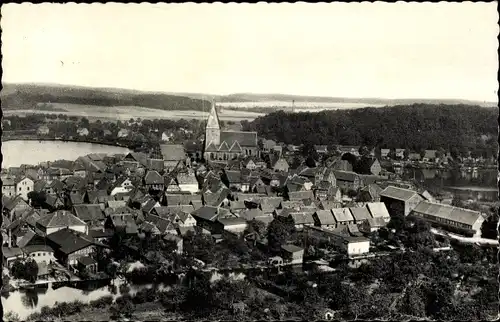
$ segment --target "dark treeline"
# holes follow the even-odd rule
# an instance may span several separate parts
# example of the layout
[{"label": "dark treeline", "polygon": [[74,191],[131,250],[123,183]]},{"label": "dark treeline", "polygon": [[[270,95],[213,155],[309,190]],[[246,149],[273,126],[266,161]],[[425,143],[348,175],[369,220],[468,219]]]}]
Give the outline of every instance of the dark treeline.
[{"label": "dark treeline", "polygon": [[407,148],[417,151],[424,149],[450,148],[491,149],[496,145],[498,111],[494,109],[476,106],[458,105],[438,105],[415,104],[411,105],[377,108],[368,108],[347,110],[325,111],[314,113],[288,113],[281,111],[258,118],[252,122],[241,122],[245,130],[256,130],[260,136],[290,144],[305,143],[327,145],[364,145],[385,148]]},{"label": "dark treeline", "polygon": [[56,93],[36,92],[17,90],[13,93],[8,94],[2,97],[2,109],[33,109],[40,103],[58,103],[77,104],[101,106],[139,106],[164,110],[201,110],[210,108],[210,102],[199,99],[188,98],[188,97],[153,93],[149,94],[119,93],[121,94],[109,92],[86,89],[74,89],[69,92]]}]

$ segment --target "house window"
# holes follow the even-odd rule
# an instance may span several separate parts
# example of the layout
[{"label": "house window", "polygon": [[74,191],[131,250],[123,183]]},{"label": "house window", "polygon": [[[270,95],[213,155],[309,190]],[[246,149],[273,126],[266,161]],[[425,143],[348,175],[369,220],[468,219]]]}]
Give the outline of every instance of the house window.
[{"label": "house window", "polygon": [[19,191],[21,191],[21,187],[19,187]]},{"label": "house window", "polygon": [[27,187],[27,191],[31,190],[29,189],[31,188]]}]

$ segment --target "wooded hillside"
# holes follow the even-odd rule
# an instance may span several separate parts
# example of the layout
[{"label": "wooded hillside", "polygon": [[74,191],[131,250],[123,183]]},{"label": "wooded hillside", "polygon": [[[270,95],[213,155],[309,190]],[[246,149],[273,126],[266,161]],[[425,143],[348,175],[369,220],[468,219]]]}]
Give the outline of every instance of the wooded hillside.
[{"label": "wooded hillside", "polygon": [[414,104],[380,108],[367,108],[348,110],[326,111],[315,113],[288,113],[281,111],[258,118],[252,122],[242,122],[244,129],[257,131],[260,136],[289,144],[356,145],[376,146],[382,148],[409,148],[414,150],[442,148],[449,149],[454,147],[459,148],[480,149],[489,148],[493,150],[496,146],[498,131],[498,113],[497,109],[463,105],[438,105]]}]

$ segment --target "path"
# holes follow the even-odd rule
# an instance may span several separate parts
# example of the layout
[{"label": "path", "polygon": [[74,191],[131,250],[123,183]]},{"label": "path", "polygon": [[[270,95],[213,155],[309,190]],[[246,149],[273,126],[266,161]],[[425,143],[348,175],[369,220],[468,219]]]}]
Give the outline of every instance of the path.
[{"label": "path", "polygon": [[474,243],[492,245],[497,245],[499,244],[498,240],[482,238],[478,237],[466,237],[447,232],[441,231],[434,228],[431,228],[431,232],[438,235],[444,236],[468,243]]}]

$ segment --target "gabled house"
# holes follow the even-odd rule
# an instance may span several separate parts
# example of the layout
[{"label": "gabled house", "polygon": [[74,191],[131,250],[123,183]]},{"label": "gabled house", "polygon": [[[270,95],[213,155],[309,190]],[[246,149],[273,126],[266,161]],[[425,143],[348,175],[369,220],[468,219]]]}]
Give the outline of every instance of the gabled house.
[{"label": "gabled house", "polygon": [[190,213],[182,212],[178,215],[179,217],[178,226],[183,227],[191,227],[196,225],[196,220]]},{"label": "gabled house", "polygon": [[358,200],[362,202],[376,202],[380,201],[380,193],[383,189],[377,184],[369,184],[359,190],[358,196]]},{"label": "gabled house", "polygon": [[269,168],[274,170],[275,171],[288,172],[290,167],[289,164],[285,158],[280,155],[278,156],[274,154],[270,154],[270,161],[268,166]]},{"label": "gabled house", "polygon": [[44,208],[48,209],[51,211],[53,211],[64,208],[65,204],[64,199],[58,195],[51,194],[47,194],[45,200],[44,204]]},{"label": "gabled house", "polygon": [[76,205],[80,205],[84,203],[84,199],[85,195],[77,191],[75,192],[70,192],[67,196],[67,207],[72,207]]},{"label": "gabled house", "polygon": [[289,192],[287,193],[289,201],[307,200],[305,199],[311,200],[315,199],[314,198],[313,192],[310,190],[306,191],[301,191]]},{"label": "gabled house", "polygon": [[31,208],[31,206],[19,196],[12,198],[4,198],[4,195],[2,198],[2,205],[3,209],[2,210],[5,215],[12,221],[14,221],[18,216],[20,214]]},{"label": "gabled house", "polygon": [[328,228],[336,228],[337,223],[331,211],[332,210],[317,210],[313,215],[315,226],[323,227]]},{"label": "gabled house", "polygon": [[76,217],[77,217],[86,223],[90,227],[102,225],[105,219],[104,213],[100,206],[96,204],[82,204],[73,206],[73,211]]},{"label": "gabled house", "polygon": [[213,192],[209,190],[205,191],[202,195],[203,203],[204,205],[209,206],[219,207],[229,202],[228,197],[230,193],[229,189],[225,188],[226,187],[222,187],[217,191]]},{"label": "gabled house", "polygon": [[256,169],[257,167],[256,162],[258,161],[252,156],[248,156],[244,158],[241,163],[242,166],[247,169],[252,170]]},{"label": "gabled house", "polygon": [[360,173],[361,174],[366,174],[379,175],[381,171],[382,170],[381,165],[378,159],[370,157],[362,157],[356,164],[356,172]]},{"label": "gabled house", "polygon": [[357,190],[360,188],[360,184],[361,184],[359,176],[355,172],[349,171],[334,171],[338,187],[348,190]]},{"label": "gabled house", "polygon": [[135,220],[133,214],[114,214],[107,217],[104,223],[105,228],[114,230],[116,232],[118,231],[123,232],[127,235],[132,236],[138,234],[138,228]]},{"label": "gabled house", "polygon": [[124,156],[120,163],[125,167],[129,167],[133,169],[142,168],[146,168],[148,164],[147,161],[147,156],[145,153],[135,152],[130,152]]},{"label": "gabled house", "polygon": [[3,178],[2,176],[2,194],[6,196],[11,197],[16,196],[16,183],[14,179],[12,178],[7,178],[9,177]]},{"label": "gabled house", "polygon": [[164,179],[157,171],[153,171],[151,170],[146,173],[146,175],[144,179],[144,183],[147,189],[150,190],[159,191],[163,191],[164,189],[165,181],[164,183]]},{"label": "gabled house", "polygon": [[54,251],[54,255],[57,259],[60,262],[68,268],[73,265],[77,265],[78,258],[85,256],[92,256],[96,251],[96,247],[104,247],[104,246],[94,241],[91,236],[66,228],[64,228],[48,235],[47,238],[47,243]]},{"label": "gabled house", "polygon": [[331,209],[331,211],[338,225],[343,225],[354,224],[355,222],[353,217],[349,209],[350,208],[333,208],[335,209]]},{"label": "gabled house", "polygon": [[288,214],[288,216],[293,218],[294,219],[295,227],[297,230],[301,230],[306,226],[310,226],[314,225],[315,222],[313,218],[313,213],[309,212],[300,211],[298,212],[292,212]]},{"label": "gabled house", "polygon": [[360,231],[367,233],[370,233],[376,231],[381,228],[386,226],[387,224],[384,219],[380,217],[375,217],[377,218],[370,218],[362,222],[362,223],[359,227]]},{"label": "gabled house", "polygon": [[371,202],[366,204],[368,210],[373,218],[383,218],[386,224],[389,223],[390,219],[390,215],[388,210],[383,202]]},{"label": "gabled house", "polygon": [[248,181],[244,179],[240,171],[228,170],[224,171],[224,172],[222,176],[222,180],[227,187],[232,190],[240,190],[244,192],[249,190],[249,185]]},{"label": "gabled house", "polygon": [[170,219],[157,216],[150,214],[149,214],[145,216],[145,222],[148,222],[154,224],[161,236],[162,235],[168,234],[172,234],[176,235],[177,233],[176,227],[176,223],[172,222]]},{"label": "gabled house", "polygon": [[163,159],[164,164],[164,168],[166,172],[170,172],[178,166],[178,164],[186,162],[187,156],[184,146],[179,144],[160,144],[160,148]]},{"label": "gabled house", "polygon": [[329,199],[338,200],[340,201],[341,197],[341,193],[339,188],[335,187],[332,185],[327,181],[322,181],[318,184],[314,186],[313,187],[313,191],[316,199],[319,200],[325,200]]},{"label": "gabled house", "polygon": [[372,218],[372,216],[369,211],[367,207],[350,207],[349,209],[356,224],[361,224],[366,221]]},{"label": "gabled house", "polygon": [[265,197],[260,200],[259,209],[265,214],[272,214],[275,209],[279,208],[282,202],[283,202],[283,198],[281,197]]},{"label": "gabled house", "polygon": [[99,205],[104,211],[106,203],[110,200],[114,197],[112,197],[108,195],[106,190],[96,190],[94,191],[87,191],[87,192],[84,198],[86,204],[87,203],[91,204],[95,204]]},{"label": "gabled house", "polygon": [[15,180],[16,182],[16,195],[17,195],[21,196],[24,200],[28,201],[28,193],[33,191],[34,189],[34,181],[31,179],[27,177],[22,177]]},{"label": "gabled house", "polygon": [[186,170],[188,171],[180,171],[177,175],[177,181],[180,191],[184,191],[192,193],[196,193],[199,192],[199,184],[194,171],[191,169]]},{"label": "gabled house", "polygon": [[407,216],[420,202],[424,200],[416,191],[401,188],[392,186],[388,186],[387,188],[380,192],[380,201],[384,203],[391,216],[395,216],[400,215]]},{"label": "gabled house", "polygon": [[181,190],[176,178],[171,175],[173,174],[166,174],[168,175],[164,176],[164,190],[168,193],[177,192],[181,192]]},{"label": "gabled house", "polygon": [[119,178],[113,183],[112,183],[108,190],[110,195],[113,196],[119,193],[126,193],[133,189],[134,187],[130,178],[124,176]]},{"label": "gabled house", "polygon": [[36,223],[35,230],[36,228],[36,232],[43,236],[46,236],[63,229],[68,229],[80,232],[86,234],[88,231],[88,227],[86,223],[72,214],[68,211],[62,210],[61,210],[41,216]]}]

